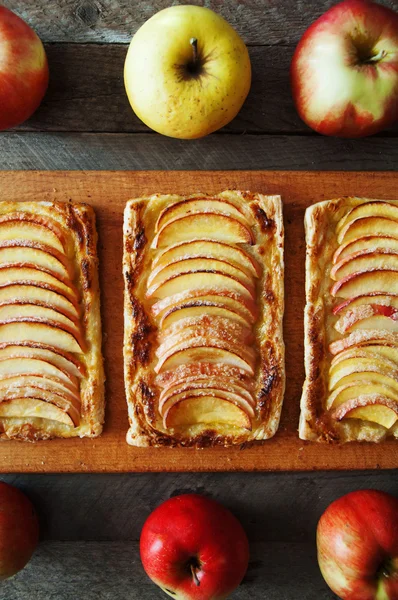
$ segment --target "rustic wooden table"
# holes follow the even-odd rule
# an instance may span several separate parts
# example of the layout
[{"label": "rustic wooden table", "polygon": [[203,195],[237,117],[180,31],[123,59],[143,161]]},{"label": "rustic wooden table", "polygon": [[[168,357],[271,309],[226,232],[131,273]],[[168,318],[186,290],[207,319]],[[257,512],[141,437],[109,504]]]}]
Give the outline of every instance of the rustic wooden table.
[{"label": "rustic wooden table", "polygon": [[[295,44],[309,23],[334,3],[329,0],[307,2],[262,0],[193,1],[217,10],[235,26],[249,46],[253,68],[253,89],[239,116],[221,132],[195,142],[171,140],[148,131],[131,112],[123,89],[122,70],[128,41],[140,25],[155,12],[171,4],[165,0],[133,2],[129,0],[7,0],[2,2],[32,24],[45,43],[51,70],[51,83],[45,102],[29,122],[0,136],[0,169],[115,169],[119,170],[176,169],[395,170],[398,161],[397,126],[378,136],[359,141],[326,139],[312,133],[300,121],[293,108],[289,87],[288,68]],[[245,582],[232,596],[237,600],[329,600],[334,598],[318,572],[315,548],[315,527],[320,514],[333,499],[355,488],[374,487],[398,494],[398,482],[395,471],[287,474],[205,474],[55,475],[10,475],[2,478],[26,491],[37,505],[42,522],[43,542],[26,570],[0,587],[0,600],[98,600],[153,600],[164,597],[147,579],[139,563],[137,542],[144,519],[158,503],[185,490],[209,494],[233,509],[247,530],[251,544],[251,563]],[[397,2],[389,0],[383,3],[397,9]]]}]

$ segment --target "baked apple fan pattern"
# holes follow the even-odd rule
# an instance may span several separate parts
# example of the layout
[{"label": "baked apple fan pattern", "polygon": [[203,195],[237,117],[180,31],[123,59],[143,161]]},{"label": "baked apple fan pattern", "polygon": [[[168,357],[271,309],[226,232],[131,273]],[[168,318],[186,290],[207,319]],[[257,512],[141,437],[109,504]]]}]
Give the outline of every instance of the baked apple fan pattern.
[{"label": "baked apple fan pattern", "polygon": [[283,347],[281,328],[283,305],[283,272],[282,253],[283,237],[280,198],[225,191],[217,196],[158,196],[130,202],[126,210],[125,227],[126,326],[125,347],[126,390],[130,406],[131,427],[128,440],[140,444],[225,444],[268,437],[274,433],[278,424],[284,385]]},{"label": "baked apple fan pattern", "polygon": [[103,382],[96,249],[96,237],[94,215],[89,206],[41,202],[27,203],[1,202],[0,207],[0,435],[4,438],[18,438],[32,441],[54,437],[93,436],[100,434],[103,418]]},{"label": "baked apple fan pattern", "polygon": [[[315,378],[310,386],[313,364],[310,360],[319,360],[324,377],[324,415],[318,422],[326,436],[343,440],[359,440],[378,441],[389,436],[398,437],[398,202],[351,198],[319,204],[307,210],[307,239],[309,246],[307,277],[307,294],[312,294],[317,287],[318,298],[311,298],[306,310],[308,379],[304,388],[301,434],[306,438],[310,433],[305,419]],[[325,353],[315,357],[311,348],[311,332],[320,331],[320,340],[324,342]],[[329,226],[321,235],[319,231],[326,213]],[[318,265],[324,265],[323,275],[317,276]],[[320,261],[316,267],[312,260],[317,253]],[[324,332],[320,324],[321,309],[323,313]],[[317,242],[313,243],[315,230]]]}]

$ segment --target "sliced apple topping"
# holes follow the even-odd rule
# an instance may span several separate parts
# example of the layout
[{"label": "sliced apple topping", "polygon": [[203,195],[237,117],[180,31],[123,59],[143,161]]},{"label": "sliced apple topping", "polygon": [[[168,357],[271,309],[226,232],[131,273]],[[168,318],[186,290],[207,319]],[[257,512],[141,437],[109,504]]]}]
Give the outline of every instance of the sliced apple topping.
[{"label": "sliced apple topping", "polygon": [[[364,305],[370,305],[373,307],[380,307],[380,313],[377,314],[385,314],[385,316],[389,316],[389,311],[393,310],[394,312],[398,310],[398,296],[382,294],[383,293],[374,293],[372,294],[357,296],[346,300],[340,303],[333,308],[333,314],[338,315],[346,310],[353,310]],[[378,308],[374,310],[379,310]]]},{"label": "sliced apple topping", "polygon": [[250,416],[239,406],[227,400],[211,396],[203,396],[199,397],[188,397],[172,406],[164,418],[164,424],[165,428],[169,427],[173,429],[184,428],[199,424],[203,424],[210,426],[214,423],[218,428],[220,424],[230,425],[234,428],[239,428],[251,430],[251,423]]},{"label": "sliced apple topping", "polygon": [[86,376],[86,369],[83,363],[79,361],[76,357],[68,353],[63,352],[59,349],[53,346],[40,344],[33,344],[25,341],[18,344],[0,344],[0,360],[8,358],[30,358],[44,361],[56,367],[65,374],[66,378],[77,384],[79,379]]},{"label": "sliced apple topping", "polygon": [[202,378],[175,384],[167,389],[162,391],[159,398],[159,409],[162,414],[163,410],[163,407],[170,398],[183,393],[186,393],[192,390],[200,390],[204,391],[209,395],[217,395],[216,391],[227,392],[233,395],[230,397],[237,396],[236,401],[240,403],[240,399],[244,399],[251,406],[250,413],[254,416],[255,401],[251,393],[234,380],[232,382],[225,378]]},{"label": "sliced apple topping", "polygon": [[349,256],[335,264],[331,271],[331,278],[335,280],[339,280],[356,273],[373,270],[398,270],[398,253],[382,251],[374,252],[359,253],[355,256]]},{"label": "sliced apple topping", "polygon": [[244,272],[222,260],[217,259],[199,258],[190,258],[188,259],[179,261],[166,266],[159,270],[152,271],[148,279],[147,285],[149,289],[148,293],[150,296],[150,290],[155,289],[171,278],[186,274],[197,272],[218,272],[232,277],[240,282],[249,290],[254,290],[254,283],[252,277],[247,276]]},{"label": "sliced apple topping", "polygon": [[240,325],[231,319],[220,317],[211,317],[206,313],[202,313],[199,317],[182,319],[167,329],[162,330],[157,337],[162,344],[167,344],[172,338],[179,339],[187,339],[193,336],[213,337],[217,336],[221,339],[230,339],[232,342],[237,340],[245,344],[250,344],[253,340],[253,333],[250,327]]},{"label": "sliced apple topping", "polygon": [[57,406],[48,402],[39,399],[31,398],[13,398],[12,400],[0,402],[0,417],[27,418],[41,418],[59,422],[70,427],[74,427],[75,424],[69,414]]},{"label": "sliced apple topping", "polygon": [[55,277],[60,279],[64,283],[68,283],[70,279],[69,273],[63,262],[47,251],[33,247],[16,246],[8,247],[0,247],[0,264],[2,268],[11,266],[18,267],[37,267],[47,271]]},{"label": "sliced apple topping", "polygon": [[78,306],[65,297],[56,289],[49,287],[41,287],[36,284],[26,284],[18,285],[11,285],[1,288],[0,286],[0,306],[14,304],[18,305],[29,304],[51,308],[64,315],[75,322],[79,322],[79,310]]},{"label": "sliced apple topping", "polygon": [[250,225],[243,213],[227,200],[219,198],[190,198],[181,200],[167,206],[161,211],[156,224],[156,231],[158,231],[165,225],[176,220],[189,215],[218,214],[229,216],[234,218],[242,223],[246,227]]},{"label": "sliced apple topping", "polygon": [[152,248],[162,248],[179,242],[190,241],[199,237],[204,239],[215,240],[230,243],[244,243],[251,244],[254,242],[251,230],[240,221],[235,218],[224,214],[208,213],[187,215],[165,224],[156,235],[152,244]]},{"label": "sliced apple topping", "polygon": [[398,332],[398,319],[397,321],[398,312],[391,307],[380,305],[374,305],[371,304],[359,306],[351,310],[346,311],[335,324],[335,329],[343,334],[348,331],[352,331],[360,329],[378,329]]},{"label": "sliced apple topping", "polygon": [[0,380],[6,378],[13,377],[19,375],[25,375],[30,374],[49,378],[59,382],[68,389],[75,392],[78,388],[76,378],[69,376],[64,370],[41,358],[34,357],[32,352],[30,356],[13,355],[4,357],[0,353]]},{"label": "sliced apple topping", "polygon": [[11,240],[27,240],[44,244],[49,246],[62,253],[64,253],[64,247],[60,236],[53,230],[43,223],[18,219],[19,220],[4,220],[0,220],[0,242]]},{"label": "sliced apple topping", "polygon": [[31,319],[47,321],[49,320],[57,323],[61,326],[63,325],[80,337],[81,333],[76,321],[71,319],[53,308],[32,304],[11,304],[1,305],[0,303],[0,322],[5,322],[15,320]]},{"label": "sliced apple topping", "polygon": [[[178,367],[183,364],[196,362],[223,363],[236,367],[243,370],[252,375],[254,375],[253,365],[242,357],[232,349],[228,349],[224,347],[205,345],[198,346],[196,345],[185,345],[183,344],[179,347],[175,347],[161,358],[155,368],[156,373]],[[202,344],[205,342],[197,342]]]},{"label": "sliced apple topping", "polygon": [[231,276],[218,271],[213,271],[199,270],[194,272],[177,275],[148,289],[147,296],[149,298],[163,299],[180,293],[186,290],[197,290],[211,288],[227,288],[236,294],[243,296],[253,301],[253,290],[247,287],[238,280]]},{"label": "sliced apple topping", "polygon": [[183,242],[167,247],[159,252],[154,259],[152,265],[153,272],[165,266],[181,260],[193,258],[209,258],[222,260],[243,271],[247,276],[258,277],[261,275],[261,268],[258,262],[244,248],[226,243],[221,241],[196,239],[191,241]]},{"label": "sliced apple topping", "polygon": [[328,410],[336,408],[350,400],[354,400],[362,396],[372,396],[380,394],[398,402],[398,391],[388,385],[384,385],[379,382],[375,382],[371,380],[364,380],[359,376],[357,381],[356,381],[337,387],[329,396],[326,403],[326,407]]},{"label": "sliced apple topping", "polygon": [[242,316],[242,310],[240,313],[224,307],[222,302],[217,303],[208,301],[194,301],[183,303],[179,306],[173,308],[162,316],[159,322],[159,328],[166,330],[178,325],[182,321],[186,321],[198,318],[199,319],[205,315],[211,318],[221,318],[230,320],[238,323],[242,326],[250,327],[252,320],[250,314]]},{"label": "sliced apple topping", "polygon": [[55,277],[47,272],[37,268],[15,267],[5,267],[0,269],[0,287],[16,284],[26,284],[41,285],[44,287],[48,286],[62,294],[73,303],[78,303],[77,291],[68,285],[65,284]]},{"label": "sliced apple topping", "polygon": [[391,294],[398,295],[398,270],[369,270],[351,274],[337,282],[331,287],[331,296],[346,298],[346,299],[373,293]]},{"label": "sliced apple topping", "polygon": [[346,337],[333,342],[329,345],[329,349],[332,355],[336,355],[346,349],[353,347],[353,346],[366,345],[370,343],[376,343],[382,345],[390,344],[393,345],[398,345],[398,336],[396,333],[385,330],[368,330],[360,330],[353,332]]},{"label": "sliced apple topping", "polygon": [[371,358],[387,360],[392,368],[398,368],[398,349],[393,346],[386,346],[374,344],[366,345],[355,346],[341,352],[332,359],[331,365],[333,366],[342,361],[349,358],[366,358],[373,359]]},{"label": "sliced apple topping", "polygon": [[212,288],[203,288],[187,290],[160,300],[152,305],[151,310],[154,317],[161,319],[172,310],[179,309],[186,301],[194,301],[196,306],[200,302],[203,306],[207,306],[209,302],[218,306],[222,306],[239,314],[253,323],[257,316],[257,307],[252,297],[244,296],[225,287]]},{"label": "sliced apple topping", "polygon": [[329,390],[334,390],[342,379],[352,374],[376,372],[389,377],[398,379],[398,370],[395,364],[390,362],[386,359],[382,359],[359,357],[354,358],[350,358],[334,363],[331,367],[329,373]]},{"label": "sliced apple topping", "polygon": [[398,239],[394,237],[372,235],[353,240],[339,246],[333,257],[333,262],[336,263],[345,259],[349,256],[353,256],[358,253],[368,252],[366,251],[375,252],[382,250],[386,250],[388,249],[392,251],[398,252]]},{"label": "sliced apple topping", "polygon": [[389,430],[396,422],[398,418],[398,402],[380,394],[364,395],[340,405],[332,415],[336,420],[349,419],[358,419],[375,423],[381,425]]},{"label": "sliced apple topping", "polygon": [[341,229],[337,236],[337,240],[339,244],[350,242],[366,236],[386,236],[396,238],[398,238],[398,232],[397,221],[388,218],[380,217],[363,217],[349,223]]},{"label": "sliced apple topping", "polygon": [[351,209],[338,223],[336,227],[336,232],[338,233],[345,227],[356,220],[368,217],[378,217],[390,219],[398,221],[398,206],[384,201],[372,201],[360,204]]},{"label": "sliced apple topping", "polygon": [[223,362],[218,363],[202,362],[197,362],[190,364],[182,364],[176,368],[171,370],[167,370],[157,375],[155,382],[164,391],[175,385],[185,382],[207,379],[227,380],[251,392],[253,391],[253,381],[247,371]]},{"label": "sliced apple topping", "polygon": [[73,353],[82,353],[83,351],[78,342],[72,334],[58,327],[56,323],[45,323],[39,322],[35,323],[21,321],[23,322],[17,322],[2,324],[0,322],[0,343],[14,343],[26,341],[49,345],[53,345],[63,351]]}]

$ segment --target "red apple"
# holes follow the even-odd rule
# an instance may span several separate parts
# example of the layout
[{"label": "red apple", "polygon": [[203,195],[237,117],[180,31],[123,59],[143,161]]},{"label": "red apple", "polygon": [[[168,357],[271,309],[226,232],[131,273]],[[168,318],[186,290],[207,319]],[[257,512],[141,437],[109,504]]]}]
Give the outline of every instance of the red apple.
[{"label": "red apple", "polygon": [[248,541],[242,526],[229,510],[211,499],[196,494],[188,494],[172,498],[159,506],[149,517],[143,527],[140,542],[141,559],[145,570],[150,578],[169,595],[179,600],[224,600],[239,585],[247,570],[249,555]]},{"label": "red apple", "polygon": [[292,94],[299,114],[303,121],[319,133],[342,137],[361,137],[377,133],[398,119],[398,14],[388,8],[366,0],[347,0],[334,6],[310,26],[301,39],[293,56],[291,67]]},{"label": "red apple", "polygon": [[362,490],[345,495],[331,504],[323,514],[318,524],[317,535],[318,559],[321,571],[325,580],[334,593],[344,600],[397,600],[398,596],[398,499],[384,492],[373,490]]},{"label": "red apple", "polygon": [[31,116],[41,103],[47,88],[49,75],[46,54],[40,39],[32,29],[18,16],[3,6],[0,7],[0,130],[4,130],[15,126],[23,122]]},{"label": "red apple", "polygon": [[18,489],[3,482],[0,482],[0,579],[5,579],[12,576],[25,567],[32,555],[38,543],[39,531],[38,520],[33,506],[28,498]]}]

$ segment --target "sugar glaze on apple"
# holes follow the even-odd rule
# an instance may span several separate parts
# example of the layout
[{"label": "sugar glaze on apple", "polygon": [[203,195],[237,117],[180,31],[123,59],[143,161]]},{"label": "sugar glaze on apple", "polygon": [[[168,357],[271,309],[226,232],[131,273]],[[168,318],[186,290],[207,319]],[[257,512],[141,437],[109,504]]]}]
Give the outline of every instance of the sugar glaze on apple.
[{"label": "sugar glaze on apple", "polygon": [[391,9],[366,0],[347,0],[334,6],[310,26],[301,39],[293,56],[291,67],[292,92],[298,113],[304,122],[316,131],[325,135],[352,138],[372,135],[391,125],[398,117],[398,14]]}]

